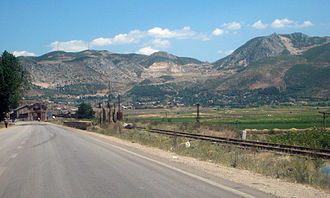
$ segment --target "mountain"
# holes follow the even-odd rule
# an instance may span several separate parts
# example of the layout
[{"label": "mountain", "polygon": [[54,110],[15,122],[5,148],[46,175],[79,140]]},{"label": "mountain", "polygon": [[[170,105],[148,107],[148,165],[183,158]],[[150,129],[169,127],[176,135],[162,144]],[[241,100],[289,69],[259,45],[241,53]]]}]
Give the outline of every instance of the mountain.
[{"label": "mountain", "polygon": [[109,81],[111,86],[111,93],[115,95],[119,93],[128,99],[134,101],[173,101],[190,105],[198,102],[208,105],[214,105],[271,104],[275,102],[288,102],[295,98],[300,98],[313,100],[317,98],[327,100],[330,96],[330,45],[330,37],[310,37],[302,33],[284,34],[274,34],[267,36],[259,37],[252,39],[237,49],[230,55],[213,63],[202,62],[194,58],[180,57],[164,52],[157,52],[150,55],[130,54],[122,54],[105,51],[88,50],[74,53],[59,51],[51,52],[38,57],[18,57],[21,64],[30,72],[34,88],[29,97],[34,98],[46,97],[51,100],[66,101],[70,98],[83,97],[95,97],[107,94]]},{"label": "mountain", "polygon": [[[147,79],[151,82],[158,83],[163,83],[164,79],[179,82],[187,79],[198,78],[201,73],[207,74],[200,78],[204,78],[210,75],[215,75],[211,64],[206,64],[196,59],[183,57],[178,57],[165,52],[157,52],[149,56],[137,54],[119,54],[106,51],[88,50],[76,53],[59,51],[51,52],[38,57],[19,57],[19,61],[31,74],[33,84],[42,88],[66,90],[72,94],[80,95],[82,94],[77,87],[90,87],[94,92],[90,93],[95,95],[95,88],[102,90],[106,89],[110,80],[114,92],[120,93],[124,93],[133,87],[132,86]],[[87,89],[83,94],[88,94]]]},{"label": "mountain", "polygon": [[313,47],[321,45],[326,43],[330,41],[330,37],[310,37],[306,35],[301,33],[285,34],[280,34],[274,33],[272,35],[254,38],[243,45],[236,50],[230,55],[226,57],[215,62],[214,65],[217,68],[226,69],[230,68],[245,67],[254,62],[268,57],[274,57],[282,55],[301,55],[303,51],[305,51]]},{"label": "mountain", "polygon": [[156,52],[152,54],[144,59],[143,61],[139,62],[142,65],[146,67],[148,67],[158,62],[167,62],[174,63],[178,65],[193,64],[201,64],[202,62],[196,59],[183,57],[178,57],[165,52]]}]

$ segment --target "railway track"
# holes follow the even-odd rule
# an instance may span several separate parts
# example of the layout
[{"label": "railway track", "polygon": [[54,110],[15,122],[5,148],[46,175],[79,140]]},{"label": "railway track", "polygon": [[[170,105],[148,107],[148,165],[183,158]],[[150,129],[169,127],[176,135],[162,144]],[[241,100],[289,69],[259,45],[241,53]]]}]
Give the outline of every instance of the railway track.
[{"label": "railway track", "polygon": [[219,137],[206,135],[175,131],[158,129],[148,129],[141,127],[135,127],[138,129],[149,131],[149,132],[173,136],[183,137],[200,140],[215,142],[219,143],[235,145],[243,147],[247,147],[252,148],[269,150],[288,153],[303,155],[306,155],[319,158],[330,159],[330,150],[324,149],[316,149],[305,147],[289,145],[277,144],[265,142],[261,142],[248,140],[245,140],[229,138]]}]

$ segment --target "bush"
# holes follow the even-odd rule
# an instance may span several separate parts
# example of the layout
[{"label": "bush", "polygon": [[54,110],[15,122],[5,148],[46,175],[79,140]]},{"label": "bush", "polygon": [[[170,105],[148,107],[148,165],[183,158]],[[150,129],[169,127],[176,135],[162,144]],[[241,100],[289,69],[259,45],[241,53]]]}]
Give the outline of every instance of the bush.
[{"label": "bush", "polygon": [[269,141],[274,143],[285,144],[301,146],[313,148],[329,149],[330,147],[330,131],[328,131],[324,129],[320,129],[314,128],[314,129],[303,131],[305,132],[298,132],[286,133],[269,136]]},{"label": "bush", "polygon": [[76,118],[81,119],[89,119],[93,118],[95,113],[92,108],[90,104],[81,103],[78,107],[78,111],[76,113]]}]

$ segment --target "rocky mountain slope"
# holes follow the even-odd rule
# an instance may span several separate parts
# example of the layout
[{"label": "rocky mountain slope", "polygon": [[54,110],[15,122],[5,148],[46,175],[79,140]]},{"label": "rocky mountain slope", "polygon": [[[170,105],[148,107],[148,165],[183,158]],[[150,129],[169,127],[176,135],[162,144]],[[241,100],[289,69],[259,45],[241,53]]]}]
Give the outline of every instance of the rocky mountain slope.
[{"label": "rocky mountain slope", "polygon": [[313,47],[319,46],[326,43],[330,42],[330,37],[309,37],[301,33],[285,34],[279,34],[275,33],[269,36],[258,37],[251,40],[237,49],[230,55],[224,58],[219,60],[214,63],[215,67],[220,68],[227,69],[225,68],[245,67],[249,65],[249,64],[264,58],[277,56],[282,55],[301,55],[303,51],[305,51]]},{"label": "rocky mountain slope", "polygon": [[[299,90],[308,93],[312,91],[314,95],[325,96],[325,93],[330,93],[330,42],[322,46],[316,47],[306,51],[301,55],[297,56],[287,55],[265,58],[254,62],[250,64],[242,71],[234,75],[233,75],[218,87],[221,90],[242,90],[263,89],[269,87],[275,87],[281,91],[289,91]],[[321,89],[323,92],[318,93]]]},{"label": "rocky mountain slope", "polygon": [[112,85],[117,92],[126,92],[133,85],[147,79],[155,82],[153,83],[162,83],[164,78],[161,76],[173,76],[171,80],[177,82],[199,78],[205,78],[221,72],[215,72],[211,64],[203,63],[197,59],[174,56],[165,52],[157,52],[149,56],[137,54],[119,54],[103,51],[88,50],[76,53],[71,53],[59,51],[48,53],[39,57],[19,57],[20,62],[31,74],[33,84],[41,87],[54,89],[66,86],[81,84],[90,84],[103,85],[107,86],[110,80]]},{"label": "rocky mountain slope", "polygon": [[[125,95],[136,100],[173,100],[179,102],[193,104],[197,99],[203,103],[239,103],[247,103],[266,99],[277,101],[295,97],[307,97],[330,98],[330,80],[330,46],[330,37],[310,37],[301,33],[285,34],[274,34],[252,39],[237,49],[230,55],[213,63],[202,62],[196,59],[176,56],[163,52],[157,52],[149,56],[137,54],[121,54],[103,51],[88,50],[76,53],[71,53],[59,51],[53,52],[37,57],[19,57],[20,62],[31,73],[32,81],[35,86],[35,90],[41,94],[69,95],[80,96],[87,95],[106,94],[109,81],[113,93]],[[264,98],[264,94],[272,95]]]}]

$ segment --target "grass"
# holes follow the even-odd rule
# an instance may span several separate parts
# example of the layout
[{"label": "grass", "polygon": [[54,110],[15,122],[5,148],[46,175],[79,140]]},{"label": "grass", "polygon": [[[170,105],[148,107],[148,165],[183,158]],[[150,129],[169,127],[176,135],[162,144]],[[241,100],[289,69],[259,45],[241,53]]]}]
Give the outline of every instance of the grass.
[{"label": "grass", "polygon": [[[214,124],[231,126],[240,130],[249,129],[272,129],[276,128],[281,129],[290,129],[292,128],[303,129],[323,126],[323,122],[322,117],[319,111],[330,111],[330,107],[309,107],[303,106],[285,107],[277,106],[279,107],[264,106],[266,107],[240,109],[232,108],[234,109],[218,108],[202,108],[200,118],[201,124]],[[127,121],[141,120],[152,121],[156,121],[166,123],[190,123],[195,122],[196,118],[195,108],[180,108],[179,109],[147,110],[129,110],[125,113]],[[329,117],[327,121],[329,122]]]},{"label": "grass", "polygon": [[[263,106],[265,107],[239,109],[217,108],[202,108],[200,123],[196,123],[195,118],[195,108],[150,109],[132,110],[128,110],[124,112],[125,122],[130,122],[141,127],[181,131],[212,135],[217,136],[235,138],[240,138],[242,129],[269,129],[269,134],[265,135],[258,135],[248,131],[248,139],[253,139],[278,143],[329,149],[330,132],[326,130],[318,130],[316,127],[322,126],[322,118],[318,111],[330,111],[330,107],[312,107],[304,106],[282,107]],[[115,124],[98,126],[91,127],[91,130],[95,132],[113,136],[146,145],[156,147],[179,154],[213,162],[228,166],[247,170],[275,178],[306,184],[329,191],[330,184],[328,179],[322,175],[321,170],[324,166],[330,164],[329,160],[318,159],[310,157],[306,157],[253,149],[244,149],[217,143],[196,140],[180,137],[176,137],[150,133],[146,131],[134,129],[131,130],[123,129],[120,122]],[[272,133],[274,128],[285,129],[297,128],[301,129],[312,128],[304,132],[281,134]],[[190,147],[185,146],[188,141],[190,142]]]},{"label": "grass", "polygon": [[[244,149],[216,143],[196,140],[191,140],[187,138],[162,135],[150,133],[144,130],[131,129],[133,130],[122,129],[120,123],[115,123],[117,124],[99,126],[95,126],[90,130],[95,132],[113,136],[141,144],[160,148],[167,151],[171,151],[181,155],[197,158],[202,160],[209,161],[231,167],[243,169],[258,173],[275,178],[282,179],[286,181],[302,183],[326,190],[330,190],[330,184],[327,179],[327,178],[322,175],[321,170],[323,166],[327,165],[330,161],[320,159],[316,159],[307,157],[293,156],[287,154],[249,149]],[[199,130],[200,126],[186,124],[181,126],[185,130]],[[143,124],[148,127],[153,127],[153,124],[146,122]],[[188,141],[190,142],[190,147],[185,146]],[[156,123],[159,128],[162,124],[160,123]]]},{"label": "grass", "polygon": [[295,133],[290,133],[276,134],[270,135],[267,137],[269,142],[271,142],[281,144],[294,145],[312,148],[317,148],[326,149],[330,150],[330,131],[327,130],[314,128],[314,129],[303,131],[305,132]]}]

